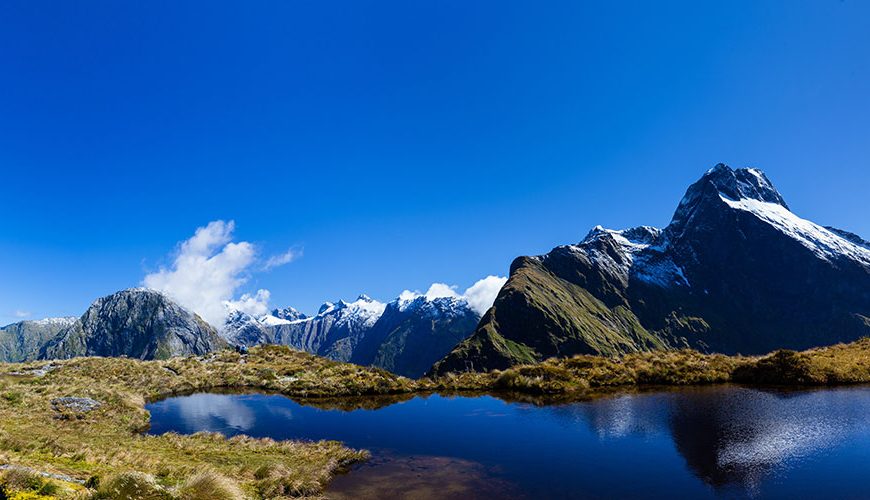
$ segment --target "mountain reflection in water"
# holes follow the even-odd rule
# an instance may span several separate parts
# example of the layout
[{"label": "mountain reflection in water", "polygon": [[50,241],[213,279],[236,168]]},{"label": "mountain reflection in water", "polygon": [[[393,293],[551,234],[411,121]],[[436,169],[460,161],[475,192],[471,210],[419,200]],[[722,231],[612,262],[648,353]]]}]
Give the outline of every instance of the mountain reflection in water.
[{"label": "mountain reflection in water", "polygon": [[460,397],[443,396],[323,400],[301,404],[281,396],[249,394],[192,394],[150,404],[152,433],[209,431],[286,439],[338,439],[353,447],[372,449],[374,460],[335,480],[330,491],[334,497],[446,497],[461,498],[536,497],[562,498],[767,496],[859,497],[865,494],[865,477],[870,461],[870,387],[801,391],[782,391],[723,386],[650,392],[616,394],[581,402],[550,405],[504,401],[492,396]]}]

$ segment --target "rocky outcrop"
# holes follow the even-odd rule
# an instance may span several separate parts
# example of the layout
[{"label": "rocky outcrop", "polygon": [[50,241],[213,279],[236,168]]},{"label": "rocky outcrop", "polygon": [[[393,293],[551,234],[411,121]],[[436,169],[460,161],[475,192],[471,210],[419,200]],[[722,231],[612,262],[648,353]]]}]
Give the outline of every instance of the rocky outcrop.
[{"label": "rocky outcrop", "polygon": [[40,359],[62,359],[80,356],[124,356],[141,359],[163,359],[180,355],[203,354],[224,347],[227,343],[218,335],[216,330],[195,314],[177,304],[160,292],[147,289],[129,289],[99,299],[93,303],[84,315],[45,344],[39,351]]}]

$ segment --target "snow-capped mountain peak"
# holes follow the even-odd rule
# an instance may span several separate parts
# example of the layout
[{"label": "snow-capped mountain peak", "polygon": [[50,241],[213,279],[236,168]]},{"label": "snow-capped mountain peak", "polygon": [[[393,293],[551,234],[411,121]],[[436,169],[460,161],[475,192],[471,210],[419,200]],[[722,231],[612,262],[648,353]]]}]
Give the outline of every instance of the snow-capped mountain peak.
[{"label": "snow-capped mountain peak", "polygon": [[276,309],[272,310],[270,315],[275,318],[283,320],[292,321],[306,318],[307,316],[299,311],[292,307],[285,307],[287,308]]},{"label": "snow-capped mountain peak", "polygon": [[788,210],[788,206],[781,195],[762,171],[755,168],[746,168],[732,169],[726,165],[721,163],[706,172],[696,184],[711,185],[723,196],[733,200],[750,199],[781,205]]},{"label": "snow-capped mountain peak", "polygon": [[448,312],[451,310],[468,309],[469,307],[467,300],[460,296],[445,296],[439,297],[413,293],[404,293],[390,303],[401,312],[409,311],[427,307],[432,311],[437,311]]},{"label": "snow-capped mountain peak", "polygon": [[386,308],[386,304],[374,300],[362,294],[356,301],[349,303],[343,301],[339,301],[341,312],[340,316],[337,322],[355,322],[367,326],[373,325],[380,317]]},{"label": "snow-capped mountain peak", "polygon": [[627,285],[631,278],[662,286],[691,285],[683,269],[687,258],[692,259],[693,234],[700,229],[718,227],[721,218],[732,219],[743,214],[748,214],[804,246],[821,259],[831,261],[843,258],[870,266],[870,245],[857,235],[833,228],[826,228],[799,217],[791,212],[781,195],[762,171],[752,168],[733,169],[723,164],[719,164],[706,172],[701,179],[689,187],[678,208],[671,223],[665,230],[644,226],[623,230],[612,230],[596,225],[579,244],[564,246],[557,250],[585,256],[607,275]]}]

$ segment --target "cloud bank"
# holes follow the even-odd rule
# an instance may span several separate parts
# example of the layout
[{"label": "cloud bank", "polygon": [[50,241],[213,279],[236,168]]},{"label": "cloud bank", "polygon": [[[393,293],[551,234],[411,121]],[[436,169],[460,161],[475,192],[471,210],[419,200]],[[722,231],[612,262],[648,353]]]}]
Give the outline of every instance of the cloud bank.
[{"label": "cloud bank", "polygon": [[[146,275],[142,282],[143,286],[164,292],[183,306],[195,312],[212,325],[218,327],[223,325],[229,307],[252,314],[258,315],[267,313],[270,291],[261,289],[254,294],[245,294],[234,300],[237,290],[246,282],[257,258],[257,250],[254,244],[245,241],[233,242],[234,222],[218,220],[197,229],[191,238],[181,243],[171,266]],[[270,269],[290,262],[301,255],[301,250],[291,249],[287,252],[267,259],[263,269]]]},{"label": "cloud bank", "polygon": [[[253,293],[236,294],[253,271],[266,271],[291,262],[302,256],[302,249],[293,247],[282,253],[258,261],[256,245],[246,241],[233,242],[234,221],[215,220],[203,227],[197,228],[194,235],[180,244],[171,264],[145,276],[141,285],[165,293],[183,306],[195,312],[214,327],[221,328],[229,311],[238,310],[255,317],[269,313],[270,290],[260,289]],[[507,278],[490,275],[478,281],[460,294],[457,287],[443,283],[433,283],[424,294],[405,290],[399,297],[401,301],[424,295],[429,299],[443,297],[460,298],[467,301],[471,309],[481,315],[489,309]]]},{"label": "cloud bank", "polygon": [[460,295],[457,291],[457,287],[442,283],[433,283],[425,293],[413,292],[409,290],[403,291],[399,296],[399,301],[411,300],[419,296],[424,295],[430,300],[444,297],[465,299],[468,303],[471,309],[482,315],[491,307],[498,293],[508,278],[490,275],[474,283]]}]

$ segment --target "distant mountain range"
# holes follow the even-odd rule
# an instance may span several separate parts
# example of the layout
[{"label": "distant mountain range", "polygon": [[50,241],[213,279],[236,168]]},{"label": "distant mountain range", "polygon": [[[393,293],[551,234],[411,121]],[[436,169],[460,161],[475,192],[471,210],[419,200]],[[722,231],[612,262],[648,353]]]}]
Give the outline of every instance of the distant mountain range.
[{"label": "distant mountain range", "polygon": [[780,194],[760,169],[732,169],[719,163],[688,188],[669,225],[662,230],[646,226],[617,231],[596,227],[578,244],[557,247],[546,255],[518,258],[512,263],[509,279],[471,337],[462,342],[433,368],[433,373],[504,368],[517,363],[535,362],[549,357],[582,354],[615,355],[639,351],[688,347],[710,352],[757,354],[781,348],[799,349],[854,340],[870,334],[870,244],[852,233],[812,223],[793,214]]},{"label": "distant mountain range", "polygon": [[240,311],[231,311],[222,330],[224,336],[231,344],[253,345],[265,343],[282,344],[336,360],[379,367],[404,376],[418,377],[424,374],[434,362],[446,355],[455,345],[473,332],[480,318],[465,299],[450,297],[429,298],[424,295],[397,298],[386,305],[361,294],[355,302],[327,302],[320,307],[317,315],[308,317],[292,308],[274,310],[271,314],[255,318]]},{"label": "distant mountain range", "polygon": [[17,362],[39,359],[62,359],[80,356],[123,356],[141,359],[162,359],[182,355],[199,355],[227,347],[266,344],[283,344],[336,360],[380,367],[401,375],[419,377],[461,341],[473,332],[480,318],[465,299],[448,297],[432,298],[422,295],[403,296],[385,305],[362,294],[355,302],[325,303],[316,315],[308,317],[292,308],[278,309],[256,318],[237,310],[229,310],[226,322],[219,331],[162,293],[150,289],[136,288],[121,291],[96,300],[80,318],[61,318],[21,321],[0,329],[0,361]]},{"label": "distant mountain range", "polygon": [[519,363],[534,363],[549,357],[582,354],[615,355],[657,349],[691,348],[706,352],[757,354],[781,348],[798,349],[849,341],[870,335],[870,243],[847,231],[815,224],[795,215],[764,173],[756,169],[732,169],[720,163],[688,188],[666,229],[643,226],[621,231],[594,227],[580,243],[557,247],[545,255],[517,258],[510,267],[510,277],[483,318],[464,298],[405,294],[386,304],[362,295],[352,302],[325,303],[313,317],[285,307],[257,317],[232,309],[218,330],[159,292],[140,288],[121,291],[95,301],[80,318],[59,318],[20,322],[0,328],[0,362],[93,355],[159,359],[180,355],[201,354],[231,346],[278,343],[337,360],[378,367],[410,377],[456,371],[501,369]]}]

